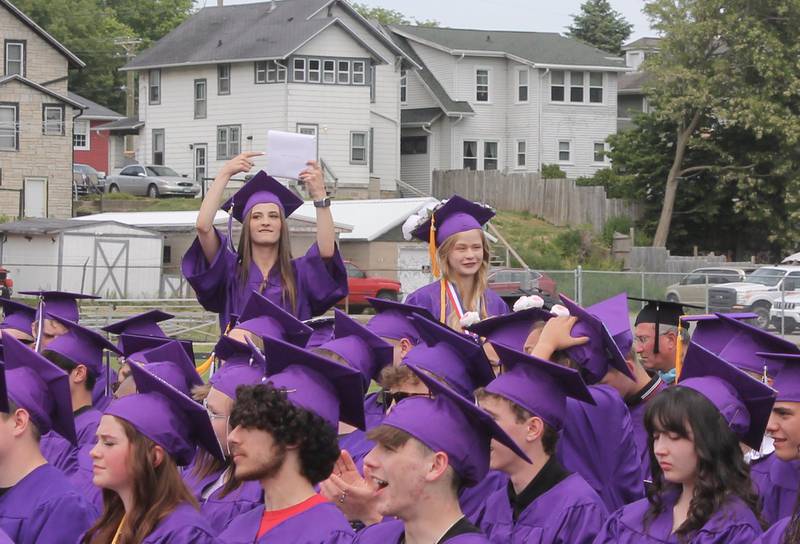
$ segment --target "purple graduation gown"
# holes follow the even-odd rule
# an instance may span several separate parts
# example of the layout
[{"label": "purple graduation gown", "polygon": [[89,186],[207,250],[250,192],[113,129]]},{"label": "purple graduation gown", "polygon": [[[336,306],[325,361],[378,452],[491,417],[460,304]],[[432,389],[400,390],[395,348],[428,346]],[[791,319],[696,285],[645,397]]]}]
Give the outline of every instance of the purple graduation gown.
[{"label": "purple graduation gown", "polygon": [[16,484],[0,496],[0,527],[17,544],[74,544],[79,538],[94,522],[98,515],[95,509],[72,486],[60,471],[49,464],[45,464],[35,469]]},{"label": "purple graduation gown", "polygon": [[226,530],[219,535],[219,541],[224,544],[265,544],[269,543],[282,544],[288,543],[297,544],[349,544],[353,541],[354,533],[344,515],[330,502],[324,502],[282,522],[256,540],[257,535],[264,512],[264,504],[239,516],[232,521]]},{"label": "purple graduation gown", "polygon": [[[229,320],[230,314],[240,314],[252,292],[260,289],[264,278],[257,265],[251,262],[247,285],[242,285],[237,274],[237,254],[229,249],[227,237],[215,229],[221,247],[210,266],[206,259],[197,238],[182,259],[182,273],[195,291],[198,301],[206,310],[219,314],[220,326],[223,331]],[[337,246],[333,257],[326,261],[320,257],[318,246],[315,242],[303,256],[292,261],[296,286],[296,312],[292,312],[289,301],[282,302],[282,282],[277,267],[273,267],[269,273],[262,295],[302,320],[324,313],[348,294],[347,272]]]},{"label": "purple graduation gown", "polygon": [[757,539],[753,544],[790,544],[792,543],[785,542],[783,538],[787,528],[791,521],[791,517],[785,517],[774,524]]},{"label": "purple graduation gown", "polygon": [[1,529],[0,530],[0,544],[14,544],[14,543],[6,533]]},{"label": "purple graduation gown", "polygon": [[201,513],[207,521],[215,535],[220,534],[230,523],[233,519],[242,514],[263,505],[264,500],[262,486],[256,481],[242,482],[239,488],[221,498],[222,488],[217,489],[205,499],[201,498],[203,490],[218,480],[222,471],[216,472],[200,480],[192,475],[190,466],[183,474],[186,485],[200,504]]},{"label": "purple graduation gown", "polygon": [[569,471],[579,473],[602,498],[609,512],[644,497],[644,486],[641,475],[640,459],[634,441],[632,424],[628,409],[617,391],[608,385],[593,385],[588,388],[597,405],[592,405],[568,398],[564,429],[558,443],[557,454],[559,461]]},{"label": "purple graduation gown", "polygon": [[[404,526],[402,521],[395,519],[370,526],[359,532],[353,544],[398,544],[401,538],[404,534]],[[490,541],[483,534],[475,533],[463,534],[448,539],[441,544],[490,544]]]},{"label": "purple graduation gown", "polygon": [[219,544],[204,516],[189,504],[180,504],[180,505],[158,524],[154,530],[143,540],[142,544]]},{"label": "purple graduation gown", "polygon": [[629,409],[633,432],[635,446],[638,453],[642,469],[642,480],[646,480],[650,479],[650,459],[648,443],[648,434],[645,428],[644,417],[648,404],[648,400],[653,398],[661,391],[669,386],[662,380],[656,387],[654,391],[649,395],[647,400],[641,401],[633,406],[629,406]]},{"label": "purple graduation gown", "polygon": [[[363,473],[363,463],[364,459],[374,446],[374,443],[366,438],[366,432],[357,429],[345,435],[340,435],[338,440],[340,449],[348,451],[357,467],[359,471]],[[385,416],[384,408],[379,402],[379,393],[372,393],[365,398],[364,407],[365,411],[366,431],[371,430],[381,424]]]},{"label": "purple graduation gown", "polygon": [[764,458],[757,461],[750,465],[752,479],[763,501],[762,516],[767,524],[771,525],[783,518],[792,515],[800,486],[800,460],[782,461],[773,453]]},{"label": "purple graduation gown", "polygon": [[539,544],[591,544],[601,528],[608,514],[604,504],[595,491],[577,474],[573,473],[537,498],[521,512],[515,523],[506,486],[497,490],[487,499],[486,511],[480,526],[490,540],[497,543],[520,544],[534,543]]},{"label": "purple graduation gown", "polygon": [[98,376],[92,393],[93,405],[98,411],[103,412],[114,398],[112,391],[109,389],[108,395],[106,395],[106,385],[112,386],[118,380],[118,375],[115,369],[103,365],[100,375]]},{"label": "purple graduation gown", "polygon": [[[407,296],[404,303],[420,306],[428,310],[434,317],[439,318],[441,311],[441,290],[439,281],[435,281],[418,289]],[[506,314],[510,311],[508,306],[497,293],[490,289],[487,289],[484,294],[487,313],[489,317]],[[453,310],[446,296],[446,313],[449,315]]]},{"label": "purple graduation gown", "polygon": [[[644,518],[649,506],[647,499],[643,499],[624,507],[613,513],[604,525],[593,544],[646,544],[655,543],[678,544],[679,538],[672,533],[673,519],[673,508],[678,496],[676,491],[665,493],[664,502],[665,510],[651,522],[646,531],[644,527]],[[704,526],[693,534],[684,544],[752,544],[762,532],[757,518],[742,500],[733,496],[721,509],[714,513]]]},{"label": "purple graduation gown", "polygon": [[459,504],[462,511],[469,521],[476,526],[480,526],[481,520],[484,514],[489,496],[499,489],[505,489],[508,482],[508,477],[505,473],[495,470],[490,470],[481,482],[473,486],[462,489],[459,495]]},{"label": "purple graduation gown", "polygon": [[77,472],[79,468],[79,461],[78,457],[80,449],[88,445],[85,451],[90,451],[95,441],[95,435],[102,413],[93,407],[87,407],[78,411],[75,416],[75,425],[77,440],[77,445],[73,446],[69,441],[52,431],[43,435],[40,441],[40,448],[45,459],[51,464],[69,476]]}]

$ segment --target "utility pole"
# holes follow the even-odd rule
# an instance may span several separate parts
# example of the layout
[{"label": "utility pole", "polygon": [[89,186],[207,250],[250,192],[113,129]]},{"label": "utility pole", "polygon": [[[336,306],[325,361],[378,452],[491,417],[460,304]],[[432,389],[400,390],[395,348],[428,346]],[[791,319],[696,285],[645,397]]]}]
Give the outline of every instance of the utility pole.
[{"label": "utility pole", "polygon": [[[135,117],[135,96],[134,71],[126,71],[126,117]],[[137,47],[143,42],[138,38],[123,37],[114,39],[114,44],[121,47],[125,50],[126,63],[135,57]]]},{"label": "utility pole", "polygon": [[[125,113],[126,117],[131,118],[136,117],[135,106],[135,83],[134,72],[130,70],[126,72],[126,108]],[[126,63],[135,57],[136,49],[142,42],[140,38],[125,37],[114,39],[115,45],[122,47],[125,51]],[[135,151],[135,135],[124,135],[124,144],[123,155],[129,158],[133,158]]]}]

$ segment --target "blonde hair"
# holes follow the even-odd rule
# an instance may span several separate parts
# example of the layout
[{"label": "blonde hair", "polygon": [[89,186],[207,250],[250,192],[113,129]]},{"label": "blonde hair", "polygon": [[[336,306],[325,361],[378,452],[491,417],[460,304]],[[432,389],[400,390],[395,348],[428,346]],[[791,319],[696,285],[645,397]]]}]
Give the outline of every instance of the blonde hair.
[{"label": "blonde hair", "polygon": [[[481,237],[483,248],[483,252],[481,264],[476,274],[471,287],[466,293],[460,293],[464,307],[465,312],[476,307],[481,319],[488,317],[486,308],[485,293],[488,287],[488,277],[491,254],[487,237],[481,229]],[[448,237],[437,249],[436,257],[442,274],[442,278],[449,281],[451,273],[448,261],[448,256],[456,244],[458,232]],[[451,328],[458,331],[463,331],[455,311],[453,310],[446,317],[445,323]]]},{"label": "blonde hair", "polygon": [[[291,247],[289,239],[289,233],[287,221],[283,211],[279,205],[278,209],[281,223],[278,245],[278,265],[282,282],[282,304],[285,306],[288,299],[291,314],[296,314],[297,310],[296,304],[297,300],[296,286],[292,261]],[[252,246],[250,236],[250,225],[253,208],[245,215],[238,247],[238,275],[242,288],[246,288],[252,259]]]}]

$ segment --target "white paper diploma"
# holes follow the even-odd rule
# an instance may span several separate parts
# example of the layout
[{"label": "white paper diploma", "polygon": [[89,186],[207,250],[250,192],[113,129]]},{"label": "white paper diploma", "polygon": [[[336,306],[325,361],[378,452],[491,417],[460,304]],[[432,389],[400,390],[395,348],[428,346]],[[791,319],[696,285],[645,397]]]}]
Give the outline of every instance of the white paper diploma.
[{"label": "white paper diploma", "polygon": [[316,136],[303,134],[269,130],[267,135],[266,172],[272,176],[293,179],[297,180],[301,171],[307,168],[308,161],[317,159],[317,149]]}]

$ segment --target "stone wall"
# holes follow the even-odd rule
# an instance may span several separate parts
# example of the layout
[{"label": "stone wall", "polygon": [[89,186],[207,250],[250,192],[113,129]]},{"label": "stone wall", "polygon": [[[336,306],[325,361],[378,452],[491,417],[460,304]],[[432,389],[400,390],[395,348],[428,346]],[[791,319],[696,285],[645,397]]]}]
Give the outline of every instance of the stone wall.
[{"label": "stone wall", "polygon": [[72,216],[72,144],[73,116],[79,111],[62,102],[65,108],[63,135],[43,135],[43,105],[60,103],[55,98],[17,81],[12,81],[0,87],[0,102],[19,104],[19,149],[15,151],[0,151],[0,169],[2,169],[2,188],[7,189],[0,194],[0,215],[17,217],[21,207],[20,203],[26,178],[45,178],[47,182],[47,194],[46,213],[48,217],[67,218]]}]

